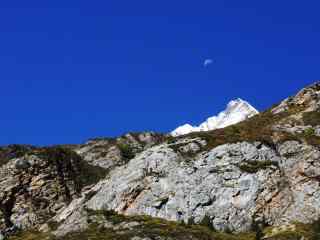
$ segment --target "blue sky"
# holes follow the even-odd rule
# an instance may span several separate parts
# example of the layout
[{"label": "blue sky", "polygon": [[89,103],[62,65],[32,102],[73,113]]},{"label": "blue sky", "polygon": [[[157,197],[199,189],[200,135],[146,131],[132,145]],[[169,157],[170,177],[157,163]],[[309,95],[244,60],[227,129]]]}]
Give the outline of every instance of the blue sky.
[{"label": "blue sky", "polygon": [[[1,89],[0,100],[2,108],[0,122],[1,135],[0,144],[23,143],[42,145],[62,143],[80,143],[89,138],[101,136],[114,136],[130,131],[152,130],[162,132],[167,132],[186,122],[196,124],[223,109],[229,100],[240,97],[248,101],[259,110],[263,110],[319,78],[320,40],[319,1],[274,1],[239,0],[169,1],[123,1],[119,0],[83,1],[8,0],[0,2],[0,77]],[[203,63],[205,59],[213,59],[214,63],[204,68]]]}]

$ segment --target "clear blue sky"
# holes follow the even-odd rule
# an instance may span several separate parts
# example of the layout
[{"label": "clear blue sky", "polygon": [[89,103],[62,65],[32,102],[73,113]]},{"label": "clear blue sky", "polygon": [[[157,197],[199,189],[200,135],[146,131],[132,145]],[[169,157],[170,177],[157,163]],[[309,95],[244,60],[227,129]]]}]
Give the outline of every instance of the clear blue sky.
[{"label": "clear blue sky", "polygon": [[[272,0],[266,1],[249,0],[245,1],[234,0],[174,1],[163,0],[159,1],[105,0],[98,1],[64,0],[47,1],[43,0],[2,0],[0,4],[0,73],[1,91],[0,144],[24,143],[41,145],[63,143],[80,143],[89,138],[100,136],[114,136],[130,131],[152,130],[166,132],[186,122],[196,124],[223,109],[229,100],[240,97],[248,101],[260,111],[294,93],[302,87],[320,78],[320,38],[319,1]],[[214,59],[214,63],[205,68],[202,62],[208,58]]]}]

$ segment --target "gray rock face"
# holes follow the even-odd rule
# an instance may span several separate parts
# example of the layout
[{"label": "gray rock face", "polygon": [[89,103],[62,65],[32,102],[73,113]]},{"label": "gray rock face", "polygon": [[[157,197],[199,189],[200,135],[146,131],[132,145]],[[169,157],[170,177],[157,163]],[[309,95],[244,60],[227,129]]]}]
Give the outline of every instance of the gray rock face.
[{"label": "gray rock face", "polygon": [[113,167],[120,163],[122,159],[121,154],[121,153],[118,147],[113,144],[110,140],[100,140],[98,141],[91,141],[82,146],[77,149],[76,148],[76,152],[84,158],[84,160],[93,165],[101,167],[108,169]]},{"label": "gray rock face", "polygon": [[302,107],[306,107],[304,111],[315,111],[319,109],[320,103],[319,105],[320,93],[320,82],[317,82],[303,89],[297,93],[294,97],[290,97],[281,102],[278,106],[272,109],[272,113],[277,114],[286,111],[293,105]]},{"label": "gray rock face", "polygon": [[199,155],[192,163],[186,163],[172,150],[165,145],[159,146],[143,153],[133,160],[126,166],[115,171],[91,200],[87,203],[87,207],[93,209],[113,209],[120,213],[129,214],[145,214],[170,220],[187,222],[192,219],[199,223],[206,215],[211,217],[212,223],[216,229],[222,230],[228,228],[239,231],[246,230],[250,227],[253,214],[257,211],[255,200],[264,190],[270,189],[280,176],[280,172],[276,167],[272,166],[266,170],[251,174],[241,171],[240,166],[248,161],[269,161],[280,162],[279,158],[274,151],[263,145],[259,150],[254,144],[245,143],[229,144],[220,146],[207,153]]},{"label": "gray rock face", "polygon": [[319,137],[320,137],[320,124],[318,127],[317,125],[314,129],[314,134]]},{"label": "gray rock face", "polygon": [[282,217],[281,221],[291,222],[295,220],[302,222],[312,222],[319,218],[320,214],[320,189],[319,185],[320,179],[320,153],[318,149],[314,147],[291,141],[285,143],[279,147],[279,151],[283,158],[281,165],[284,176],[287,182],[287,191],[290,196],[283,196],[286,191],[282,192],[283,197],[287,197],[288,202]]},{"label": "gray rock face", "polygon": [[[185,162],[182,157],[166,144],[159,145],[144,151],[126,165],[118,168],[111,172],[108,178],[98,184],[95,188],[93,197],[81,204],[85,208],[96,210],[114,210],[122,214],[129,215],[144,214],[176,221],[191,221],[200,222],[205,216],[209,216],[214,227],[219,230],[230,229],[236,231],[244,231],[249,230],[253,221],[263,220],[273,225],[280,225],[291,221],[310,222],[320,217],[319,160],[319,152],[316,148],[295,142],[286,142],[280,146],[278,151],[260,143],[243,143],[221,145],[209,151],[197,155],[192,162]],[[69,219],[80,219],[78,215],[78,206],[74,203],[76,207],[67,209],[76,216]],[[63,212],[62,217],[68,219]]]}]

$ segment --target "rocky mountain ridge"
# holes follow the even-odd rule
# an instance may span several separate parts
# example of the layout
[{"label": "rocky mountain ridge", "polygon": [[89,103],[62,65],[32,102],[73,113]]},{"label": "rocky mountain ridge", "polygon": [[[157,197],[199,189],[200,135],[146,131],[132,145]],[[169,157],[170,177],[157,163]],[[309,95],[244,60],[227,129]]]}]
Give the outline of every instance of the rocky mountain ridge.
[{"label": "rocky mountain ridge", "polygon": [[[211,131],[193,132],[186,135],[175,137],[152,133],[129,134],[115,139],[93,139],[82,145],[64,146],[49,148],[37,148],[29,146],[8,146],[0,149],[1,164],[0,201],[0,209],[2,213],[2,235],[15,239],[129,239],[133,240],[150,239],[201,239],[226,240],[241,239],[252,240],[256,239],[281,240],[314,240],[319,239],[320,195],[320,83],[315,83],[270,109],[237,124]],[[224,234],[219,232],[236,233],[236,234]]]}]

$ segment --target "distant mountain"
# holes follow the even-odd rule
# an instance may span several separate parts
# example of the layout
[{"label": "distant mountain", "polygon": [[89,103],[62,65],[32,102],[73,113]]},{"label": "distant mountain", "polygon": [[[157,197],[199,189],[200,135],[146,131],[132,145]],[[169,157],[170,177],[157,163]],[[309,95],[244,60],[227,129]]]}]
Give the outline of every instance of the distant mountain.
[{"label": "distant mountain", "polygon": [[247,102],[239,98],[230,101],[224,111],[220,112],[217,116],[213,116],[209,118],[204,122],[198,126],[192,126],[189,124],[185,124],[177,128],[173,131],[171,133],[172,136],[178,136],[187,134],[192,132],[207,131],[222,128],[238,123],[247,119],[259,113],[256,109]]}]

